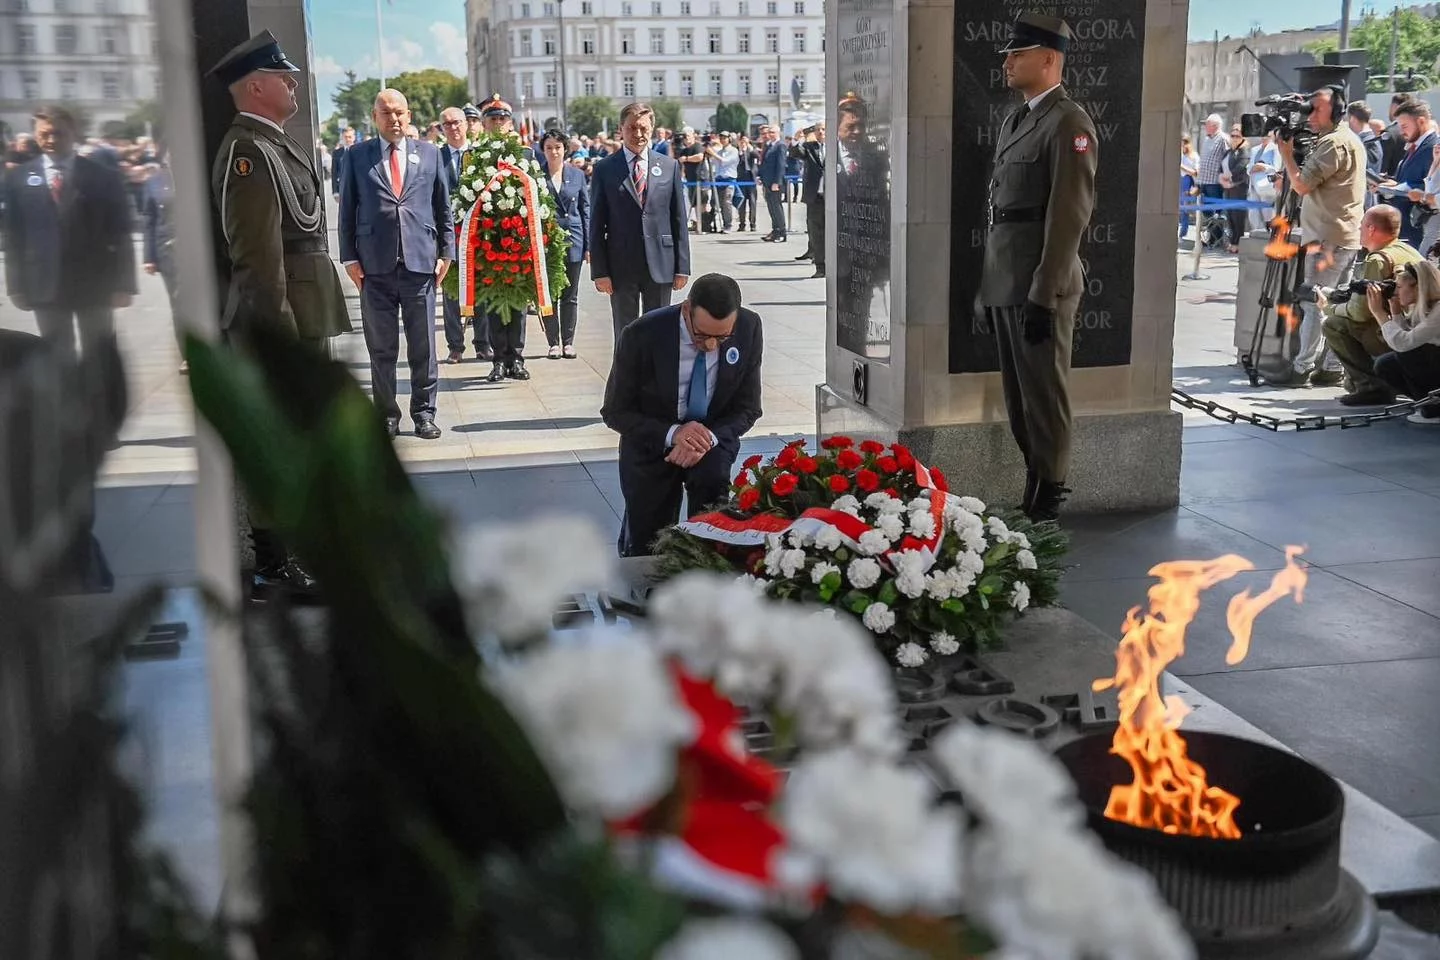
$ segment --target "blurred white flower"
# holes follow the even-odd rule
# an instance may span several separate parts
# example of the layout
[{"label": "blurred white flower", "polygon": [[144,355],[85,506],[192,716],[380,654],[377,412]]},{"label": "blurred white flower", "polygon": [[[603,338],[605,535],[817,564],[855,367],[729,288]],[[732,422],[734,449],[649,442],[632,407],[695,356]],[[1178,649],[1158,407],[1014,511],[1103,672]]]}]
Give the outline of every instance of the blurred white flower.
[{"label": "blurred white flower", "polygon": [[876,602],[867,607],[862,618],[865,627],[875,633],[882,634],[888,631],[894,627],[897,619],[895,614],[887,604]]},{"label": "blurred white flower", "polygon": [[514,198],[516,195],[516,190],[513,184],[506,183],[502,191],[505,197],[510,198]]},{"label": "blurred white flower", "polygon": [[861,553],[867,556],[876,556],[883,553],[889,549],[891,541],[883,531],[878,529],[872,529],[863,533],[858,540],[858,545]]},{"label": "blurred white flower", "polygon": [[1014,586],[1009,598],[1010,605],[1018,612],[1022,612],[1029,606],[1031,598],[1031,592],[1029,587],[1024,581],[1017,581]]},{"label": "blurred white flower", "polygon": [[811,570],[811,579],[814,584],[819,585],[828,575],[840,573],[840,568],[833,564],[825,562],[819,562],[814,565]]},{"label": "blurred white flower", "polygon": [[841,548],[844,544],[844,537],[836,528],[827,525],[822,527],[816,532],[814,544],[817,549],[832,552]]},{"label": "blurred white flower", "polygon": [[907,642],[898,646],[894,652],[895,661],[902,667],[915,668],[922,666],[928,661],[928,655],[924,649],[914,642]]},{"label": "blurred white flower", "polygon": [[519,205],[518,210],[518,215],[523,218],[528,218],[528,208],[523,205]]},{"label": "blurred white flower", "polygon": [[831,509],[841,512],[849,513],[853,516],[858,516],[861,505],[859,500],[851,495],[847,494],[839,497],[831,504]]},{"label": "blurred white flower", "polygon": [[879,581],[882,571],[878,562],[872,558],[859,558],[850,562],[846,571],[847,577],[852,585],[860,589],[867,589],[875,585]]},{"label": "blurred white flower", "polygon": [[969,723],[955,723],[932,744],[932,759],[963,795],[965,807],[989,825],[1023,832],[1041,823],[1067,829],[1080,827],[1084,817],[1072,778],[1057,759],[1031,742],[1008,733]]},{"label": "blurred white flower", "polygon": [[1021,549],[1028,550],[1032,545],[1025,534],[1017,531],[1010,531],[1004,536],[999,538],[1001,542],[1010,544],[1016,546]]},{"label": "blurred white flower", "polygon": [[546,206],[542,206],[540,213],[542,219],[550,219],[552,216],[552,208]]},{"label": "blurred white flower", "polygon": [[466,530],[455,547],[454,584],[466,606],[473,631],[492,633],[503,642],[525,640],[551,629],[556,608],[569,595],[606,586],[612,576],[610,552],[594,522],[580,517],[545,516],[520,525],[479,524]]},{"label": "blurred white flower", "polygon": [[865,506],[876,511],[881,515],[897,515],[906,511],[903,502],[887,493],[881,491],[869,495],[864,502]]},{"label": "blurred white flower", "polygon": [[674,785],[678,749],[693,739],[696,726],[658,652],[634,636],[612,632],[559,646],[549,646],[495,666],[488,676],[526,731],[571,808],[613,819],[628,816],[653,803]]},{"label": "blurred white flower", "polygon": [[[905,523],[900,514],[882,514],[877,520],[875,526],[892,543],[900,539],[905,534]],[[864,541],[862,534],[862,546]]]},{"label": "blurred white flower", "polygon": [[492,193],[488,189],[482,191],[479,195],[480,199],[488,204],[493,198]]},{"label": "blurred white flower", "polygon": [[956,497],[958,503],[961,508],[973,514],[982,514],[987,508],[984,502],[976,498],[967,496]]},{"label": "blurred white flower", "polygon": [[749,574],[744,574],[737,578],[738,582],[750,589],[758,596],[763,596],[768,588],[770,582],[766,579]]},{"label": "blurred white flower", "polygon": [[487,201],[483,203],[482,209],[486,212],[493,212],[493,204]]},{"label": "blurred white flower", "polygon": [[952,655],[958,652],[961,644],[951,635],[942,631],[932,635],[930,639],[930,647],[937,654],[944,656]]},{"label": "blurred white flower", "polygon": [[895,697],[889,669],[870,637],[852,617],[836,618],[832,607],[815,614],[786,612],[778,621],[774,611],[767,611],[770,638],[779,661],[777,708],[795,718],[797,742],[806,749],[823,749],[847,744],[874,756],[896,756],[903,744],[899,734]]},{"label": "blurred white flower", "polygon": [[1037,561],[1032,551],[1023,547],[1016,554],[1016,562],[1018,567],[1023,570],[1033,570],[1037,569]]},{"label": "blurred white flower", "polygon": [[935,517],[928,510],[923,512],[919,511],[912,512],[909,516],[908,525],[911,533],[918,538],[927,540],[936,534]]},{"label": "blurred white flower", "polygon": [[1006,524],[998,517],[991,516],[987,522],[987,528],[990,535],[998,539],[1006,538],[1010,532]]},{"label": "blurred white flower", "polygon": [[890,557],[896,576],[896,587],[900,593],[912,599],[922,597],[925,591],[926,581],[925,568],[926,556],[918,550],[903,550]]},{"label": "blurred white flower", "polygon": [[792,530],[786,538],[788,540],[789,546],[797,548],[802,548],[807,545],[809,538],[806,534],[798,530]]},{"label": "blurred white flower", "polygon": [[760,960],[799,960],[800,954],[793,942],[773,925],[757,920],[734,917],[721,917],[688,920],[676,937],[661,947],[655,956],[655,960]]},{"label": "blurred white flower", "polygon": [[780,803],[780,819],[796,855],[809,859],[837,899],[864,903],[891,917],[914,911],[943,915],[956,909],[961,891],[961,821],[956,807],[934,805],[935,790],[922,772],[866,757],[848,749],[806,757],[793,772]]},{"label": "blurred white flower", "polygon": [[459,194],[468,202],[473,202],[475,195],[472,189],[466,185],[462,185],[459,189]]}]

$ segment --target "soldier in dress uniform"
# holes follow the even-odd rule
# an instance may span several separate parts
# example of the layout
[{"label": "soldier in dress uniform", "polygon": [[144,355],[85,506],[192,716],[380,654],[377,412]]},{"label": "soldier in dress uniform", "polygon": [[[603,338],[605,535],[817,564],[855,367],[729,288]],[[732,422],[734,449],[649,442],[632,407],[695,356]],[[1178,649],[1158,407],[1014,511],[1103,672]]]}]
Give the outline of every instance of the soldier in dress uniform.
[{"label": "soldier in dress uniform", "polygon": [[[485,325],[492,350],[492,369],[486,380],[495,384],[506,379],[529,380],[531,375],[525,366],[523,354],[525,346],[527,314],[520,310],[510,310],[508,318],[499,310],[492,310],[487,313]],[[485,135],[517,136],[514,128],[512,107],[497,92],[480,107]]]},{"label": "soldier in dress uniform", "polygon": [[[351,331],[344,293],[330,255],[321,174],[315,169],[313,152],[290,137],[282,127],[296,112],[297,67],[289,61],[273,35],[266,31],[232,49],[209,72],[230,90],[238,112],[220,146],[212,173],[212,188],[223,228],[231,271],[220,324],[229,342],[245,350],[248,333],[265,325],[296,337],[323,356],[330,337]],[[254,595],[258,599],[271,592],[287,593],[297,600],[315,597],[315,582],[262,521],[251,514],[255,551]]]},{"label": "soldier in dress uniform", "polygon": [[1071,412],[1068,389],[1074,321],[1085,283],[1078,248],[1094,208],[1097,139],[1092,120],[1061,86],[1065,55],[1073,33],[1062,19],[1027,12],[1016,20],[1011,41],[1002,49],[1007,86],[1020,92],[1026,101],[1007,117],[997,143],[990,190],[989,221],[977,311],[982,327],[993,328],[998,345],[1005,400],[1012,431],[1028,468],[1023,510],[1034,520],[1055,520],[1065,494],[1071,447]]}]

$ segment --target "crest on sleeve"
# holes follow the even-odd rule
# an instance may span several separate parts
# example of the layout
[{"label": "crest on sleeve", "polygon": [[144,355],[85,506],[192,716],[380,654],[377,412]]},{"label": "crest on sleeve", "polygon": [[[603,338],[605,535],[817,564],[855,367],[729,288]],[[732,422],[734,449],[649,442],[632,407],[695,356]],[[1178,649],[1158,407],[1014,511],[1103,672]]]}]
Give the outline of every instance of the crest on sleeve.
[{"label": "crest on sleeve", "polygon": [[1086,153],[1090,148],[1090,138],[1084,134],[1074,136],[1073,143],[1073,151],[1076,153]]},{"label": "crest on sleeve", "polygon": [[238,157],[234,160],[233,167],[233,171],[237,177],[248,177],[253,171],[253,163],[249,158],[243,157]]}]

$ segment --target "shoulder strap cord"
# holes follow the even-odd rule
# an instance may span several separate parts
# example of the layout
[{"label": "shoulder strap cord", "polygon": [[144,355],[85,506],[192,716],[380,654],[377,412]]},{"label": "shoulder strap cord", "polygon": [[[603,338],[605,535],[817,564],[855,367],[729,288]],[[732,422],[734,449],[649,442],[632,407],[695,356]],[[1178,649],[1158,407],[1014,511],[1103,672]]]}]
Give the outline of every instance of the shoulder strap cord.
[{"label": "shoulder strap cord", "polygon": [[253,142],[265,157],[270,168],[271,177],[279,200],[302,231],[313,232],[318,228],[323,218],[320,195],[317,191],[311,211],[306,212],[301,209],[293,181],[285,170],[283,160],[274,146],[266,141],[257,139]]}]

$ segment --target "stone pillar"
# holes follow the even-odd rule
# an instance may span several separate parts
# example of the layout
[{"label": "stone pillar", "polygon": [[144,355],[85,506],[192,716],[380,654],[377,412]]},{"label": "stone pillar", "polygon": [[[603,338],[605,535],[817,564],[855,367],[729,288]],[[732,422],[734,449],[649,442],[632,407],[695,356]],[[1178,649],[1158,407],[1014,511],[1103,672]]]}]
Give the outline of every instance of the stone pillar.
[{"label": "stone pillar", "polygon": [[[829,261],[826,383],[817,388],[817,429],[901,439],[924,461],[944,468],[956,488],[1001,503],[1019,503],[1024,469],[1008,428],[992,338],[975,331],[973,307],[985,237],[987,187],[996,134],[1019,97],[1005,86],[998,53],[1016,16],[1029,8],[1065,17],[1077,35],[1064,70],[1066,89],[1090,112],[1098,133],[1097,207],[1082,252],[1088,287],[1076,323],[1071,392],[1075,418],[1072,509],[1106,510],[1173,506],[1178,500],[1181,418],[1169,405],[1175,296],[1178,166],[1173,162],[1180,134],[1188,0],[1073,0],[1064,4],[990,0],[842,0],[827,7],[827,75],[832,106],[828,149],[837,162],[828,173]],[[840,149],[848,132],[854,149]]]}]

